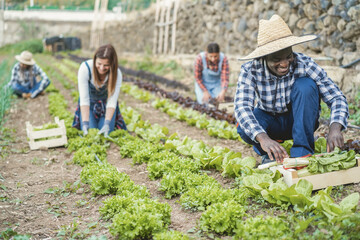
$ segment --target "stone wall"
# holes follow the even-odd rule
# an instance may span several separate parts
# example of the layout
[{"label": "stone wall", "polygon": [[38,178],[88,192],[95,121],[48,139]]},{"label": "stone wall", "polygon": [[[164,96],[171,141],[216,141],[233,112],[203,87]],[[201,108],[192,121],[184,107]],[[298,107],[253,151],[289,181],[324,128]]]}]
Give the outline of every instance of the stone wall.
[{"label": "stone wall", "polygon": [[204,0],[200,1],[189,1],[183,2],[178,14],[177,53],[196,53],[200,50],[204,50],[209,42],[218,42],[225,53],[245,55],[254,50],[257,44],[257,37],[258,23],[259,19],[268,19],[275,13],[283,17],[291,29],[294,35],[313,34],[320,35],[317,40],[304,45],[306,52],[312,52],[334,58],[337,65],[345,65],[360,57],[360,2],[357,0],[282,0],[278,1],[262,0],[225,0],[221,1],[213,0]]}]

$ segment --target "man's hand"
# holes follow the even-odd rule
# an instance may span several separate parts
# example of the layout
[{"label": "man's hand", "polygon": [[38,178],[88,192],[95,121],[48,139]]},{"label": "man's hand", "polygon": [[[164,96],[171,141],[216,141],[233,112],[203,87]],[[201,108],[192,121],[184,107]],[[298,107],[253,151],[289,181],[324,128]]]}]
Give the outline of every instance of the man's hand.
[{"label": "man's hand", "polygon": [[224,102],[225,101],[225,97],[226,89],[223,89],[219,94],[216,99],[217,99],[218,102]]},{"label": "man's hand", "polygon": [[202,102],[204,103],[208,103],[210,98],[211,98],[211,96],[208,91],[204,91],[203,94]]},{"label": "man's hand", "polygon": [[275,160],[279,163],[282,163],[284,158],[285,158],[289,157],[284,147],[283,147],[277,142],[273,140],[265,133],[261,133],[256,136],[257,141],[260,143],[262,149],[266,152],[271,160]]},{"label": "man's hand", "polygon": [[339,147],[340,148],[344,146],[344,141],[342,133],[341,134],[342,125],[339,123],[334,122],[334,123],[331,124],[329,129],[329,133],[327,137],[327,152],[329,152],[333,151],[335,147]]}]

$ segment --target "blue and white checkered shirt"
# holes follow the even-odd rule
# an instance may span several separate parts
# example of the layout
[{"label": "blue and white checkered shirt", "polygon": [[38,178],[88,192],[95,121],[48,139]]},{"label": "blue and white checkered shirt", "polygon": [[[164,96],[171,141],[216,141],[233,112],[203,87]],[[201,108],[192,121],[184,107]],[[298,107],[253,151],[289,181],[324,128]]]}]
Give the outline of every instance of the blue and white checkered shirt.
[{"label": "blue and white checkered shirt", "polygon": [[235,116],[240,126],[253,141],[256,141],[255,137],[260,133],[266,132],[259,124],[254,115],[253,111],[256,101],[257,107],[267,112],[276,113],[284,113],[288,111],[287,105],[290,103],[290,95],[292,87],[296,79],[302,77],[308,77],[314,80],[318,86],[321,98],[331,110],[331,115],[330,124],[334,122],[338,122],[345,128],[347,127],[348,109],[346,98],[336,84],[329,78],[324,70],[319,65],[315,63],[313,59],[303,54],[294,52],[294,59],[293,63],[290,67],[289,73],[281,77],[277,77],[269,72],[264,58],[255,59],[242,65],[240,74],[238,80],[237,89],[234,101],[235,105]]},{"label": "blue and white checkered shirt", "polygon": [[32,69],[32,73],[30,73],[30,70],[27,70],[23,71],[23,77],[21,76],[20,69],[20,64],[19,62],[14,65],[12,72],[11,79],[8,85],[10,86],[16,83],[17,83],[24,87],[32,86],[36,83],[34,82],[30,83],[30,81],[34,81],[34,78],[40,76],[42,82],[37,90],[33,92],[31,97],[33,98],[35,96],[40,92],[44,90],[47,85],[46,84],[49,80],[45,72],[36,64],[33,65],[31,69]]}]

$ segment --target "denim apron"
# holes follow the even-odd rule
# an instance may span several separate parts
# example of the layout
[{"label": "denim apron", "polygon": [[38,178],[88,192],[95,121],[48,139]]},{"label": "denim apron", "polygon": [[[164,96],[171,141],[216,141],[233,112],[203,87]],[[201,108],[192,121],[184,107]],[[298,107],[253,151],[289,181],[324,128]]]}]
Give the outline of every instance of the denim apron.
[{"label": "denim apron", "polygon": [[[200,54],[202,59],[203,68],[202,75],[202,80],[204,85],[210,94],[212,98],[216,98],[219,94],[221,91],[221,78],[222,66],[224,58],[224,54],[220,52],[220,57],[218,65],[218,69],[216,72],[208,68],[206,59],[205,52],[201,52]],[[195,82],[195,94],[196,92],[197,101],[202,105],[203,91],[200,87],[196,81]]]}]

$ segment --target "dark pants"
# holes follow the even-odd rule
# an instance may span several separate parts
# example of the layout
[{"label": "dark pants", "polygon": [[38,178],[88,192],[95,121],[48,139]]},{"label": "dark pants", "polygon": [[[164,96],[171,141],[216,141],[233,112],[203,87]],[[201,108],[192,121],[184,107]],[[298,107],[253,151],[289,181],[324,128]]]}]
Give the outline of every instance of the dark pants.
[{"label": "dark pants", "polygon": [[[277,114],[266,112],[258,108],[254,109],[253,113],[255,117],[271,139],[278,140],[284,140],[293,139],[294,143],[290,153],[291,157],[300,157],[305,155],[314,153],[314,133],[319,125],[318,120],[319,116],[320,102],[319,91],[315,81],[310,78],[303,77],[295,80],[290,97],[290,109],[287,113]],[[260,155],[265,155],[266,153],[261,147],[260,143],[256,143],[249,138],[242,129],[238,126],[237,131],[242,139],[249,144],[253,145],[254,151]]]}]

